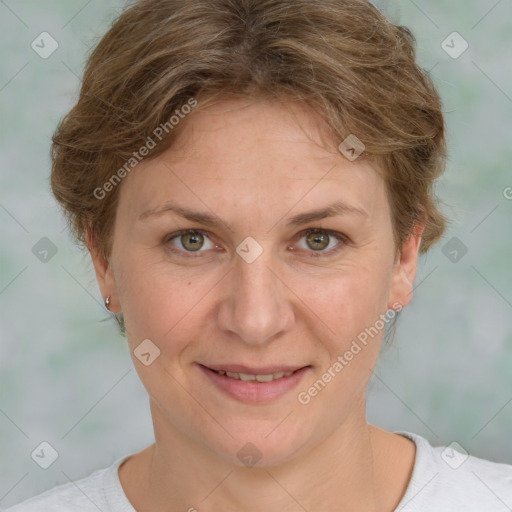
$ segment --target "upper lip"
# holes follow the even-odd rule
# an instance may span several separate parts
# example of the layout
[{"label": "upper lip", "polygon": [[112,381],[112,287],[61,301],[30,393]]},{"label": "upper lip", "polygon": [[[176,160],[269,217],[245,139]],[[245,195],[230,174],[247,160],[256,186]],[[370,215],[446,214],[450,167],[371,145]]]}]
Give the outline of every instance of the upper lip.
[{"label": "upper lip", "polygon": [[223,370],[227,372],[248,374],[251,375],[268,375],[281,372],[289,372],[298,370],[309,365],[296,365],[292,366],[288,365],[281,365],[261,367],[251,367],[243,365],[233,364],[209,364],[207,365],[201,365],[212,370],[219,371]]}]

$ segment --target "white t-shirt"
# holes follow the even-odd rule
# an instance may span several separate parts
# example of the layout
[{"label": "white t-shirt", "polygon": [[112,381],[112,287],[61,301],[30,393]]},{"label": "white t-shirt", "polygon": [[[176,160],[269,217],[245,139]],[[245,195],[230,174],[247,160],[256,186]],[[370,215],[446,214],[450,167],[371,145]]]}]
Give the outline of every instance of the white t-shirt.
[{"label": "white t-shirt", "polygon": [[[496,463],[462,454],[449,447],[432,447],[426,439],[418,435],[403,431],[395,432],[411,439],[416,443],[416,457],[412,475],[406,491],[395,512],[506,512],[512,510],[512,465]],[[125,495],[118,476],[118,468],[129,455],[119,459],[106,469],[97,470],[89,476],[73,483],[62,484],[6,510],[5,512],[99,512],[136,512]]]}]

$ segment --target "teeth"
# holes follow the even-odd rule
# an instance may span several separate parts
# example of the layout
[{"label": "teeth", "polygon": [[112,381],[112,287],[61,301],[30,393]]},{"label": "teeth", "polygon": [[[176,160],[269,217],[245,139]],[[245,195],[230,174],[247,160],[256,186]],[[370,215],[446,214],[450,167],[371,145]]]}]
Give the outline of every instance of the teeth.
[{"label": "teeth", "polygon": [[281,372],[277,372],[273,374],[263,375],[256,375],[240,373],[230,372],[219,370],[220,371],[213,370],[220,375],[227,375],[227,377],[238,380],[241,380],[245,382],[253,381],[262,382],[271,382],[271,381],[292,375],[295,371]]},{"label": "teeth", "polygon": [[[252,381],[256,380],[257,376],[248,374],[240,373],[239,374],[239,379],[243,381]],[[272,377],[271,375],[270,377]]]},{"label": "teeth", "polygon": [[269,374],[271,375],[258,375],[256,376],[256,380],[259,382],[270,382],[274,380],[274,378],[273,374]]}]

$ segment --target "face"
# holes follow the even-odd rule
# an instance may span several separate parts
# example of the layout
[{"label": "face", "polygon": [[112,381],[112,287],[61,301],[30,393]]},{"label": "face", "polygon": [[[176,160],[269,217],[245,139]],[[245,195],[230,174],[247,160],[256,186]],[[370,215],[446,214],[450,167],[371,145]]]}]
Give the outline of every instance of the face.
[{"label": "face", "polygon": [[112,254],[108,263],[91,251],[103,296],[111,295],[112,311],[123,311],[134,365],[151,398],[154,423],[159,425],[159,436],[178,435],[240,466],[239,451],[248,441],[255,445],[268,464],[281,462],[305,452],[364,415],[365,389],[377,359],[384,329],[391,316],[389,310],[399,310],[410,301],[421,234],[413,236],[405,243],[400,257],[395,259],[391,218],[384,181],[377,171],[361,158],[351,162],[335,149],[340,141],[325,142],[320,121],[312,111],[292,104],[231,100],[189,115],[175,145],[156,159],[141,162],[122,182],[115,224]]}]

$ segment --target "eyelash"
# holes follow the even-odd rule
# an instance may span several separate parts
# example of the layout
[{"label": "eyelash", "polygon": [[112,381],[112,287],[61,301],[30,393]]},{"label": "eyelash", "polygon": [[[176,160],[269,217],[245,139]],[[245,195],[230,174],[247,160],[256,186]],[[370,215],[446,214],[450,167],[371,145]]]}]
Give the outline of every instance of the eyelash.
[{"label": "eyelash", "polygon": [[[297,234],[299,240],[308,234],[315,233],[326,234],[335,238],[340,242],[336,247],[327,251],[307,251],[312,253],[308,256],[314,258],[331,256],[342,250],[350,241],[347,236],[341,233],[320,228],[309,228]],[[184,234],[198,233],[209,238],[207,232],[200,229],[185,229],[171,234],[165,237],[164,243],[168,243]],[[183,253],[191,255],[186,257],[200,257],[201,253],[206,251],[198,250],[196,255],[191,251],[184,251],[171,247],[167,247],[170,251],[176,254],[183,255]]]}]

